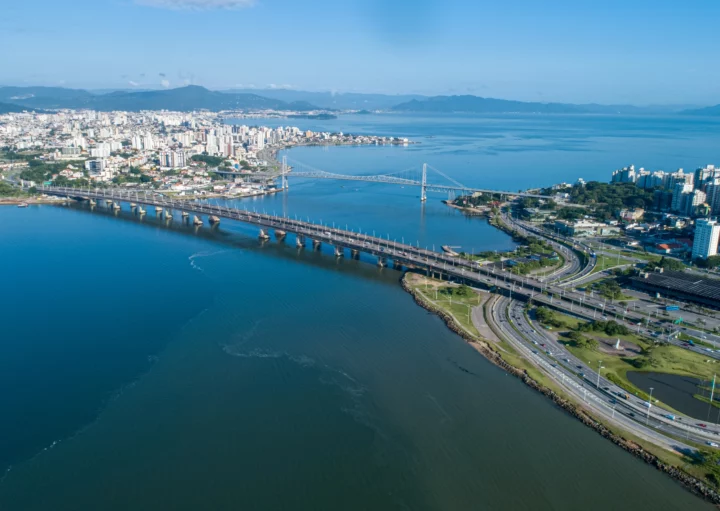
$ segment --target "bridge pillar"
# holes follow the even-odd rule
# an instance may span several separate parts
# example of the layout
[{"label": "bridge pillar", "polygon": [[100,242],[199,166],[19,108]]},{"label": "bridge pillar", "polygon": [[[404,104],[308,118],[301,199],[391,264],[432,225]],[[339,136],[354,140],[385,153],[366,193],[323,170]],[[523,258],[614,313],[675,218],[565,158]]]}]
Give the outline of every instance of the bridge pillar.
[{"label": "bridge pillar", "polygon": [[335,246],[334,249],[334,253],[336,257],[344,257],[344,251],[343,247],[339,246]]},{"label": "bridge pillar", "polygon": [[193,225],[198,226],[202,226],[203,224],[202,220],[197,216],[194,216],[193,219]]},{"label": "bridge pillar", "polygon": [[282,159],[281,181],[281,185],[283,190],[288,190],[289,186],[287,178],[287,157],[284,155]]},{"label": "bridge pillar", "polygon": [[264,229],[260,229],[258,238],[261,240],[265,240],[269,239],[269,235],[266,233]]},{"label": "bridge pillar", "polygon": [[278,229],[276,229],[274,230],[275,238],[278,240],[283,240],[286,236],[286,231]]},{"label": "bridge pillar", "polygon": [[156,216],[157,214],[159,217],[163,210],[163,208],[159,206],[156,206],[155,208]]},{"label": "bridge pillar", "polygon": [[359,259],[359,250],[357,249],[351,249],[351,258],[354,259]]},{"label": "bridge pillar", "polygon": [[130,205],[131,210],[135,210],[137,208],[137,204],[133,202],[131,202]]},{"label": "bridge pillar", "polygon": [[321,246],[321,241],[313,239],[312,241],[314,250],[319,250]]},{"label": "bridge pillar", "polygon": [[402,262],[395,260],[394,259],[393,264],[394,269],[398,270],[402,270],[403,266]]},{"label": "bridge pillar", "polygon": [[106,205],[111,205],[113,204],[113,200],[111,199],[106,199]]},{"label": "bridge pillar", "polygon": [[305,244],[305,237],[299,234],[296,237],[296,246],[299,248],[304,248]]},{"label": "bridge pillar", "polygon": [[90,200],[88,201],[90,206],[94,206],[96,205],[96,201],[92,199],[88,199]]},{"label": "bridge pillar", "polygon": [[427,185],[426,181],[427,177],[427,164],[423,164],[422,176],[421,187],[421,199],[420,197],[421,202],[427,201],[426,200],[426,191]]},{"label": "bridge pillar", "polygon": [[141,215],[141,216],[146,214],[146,212],[140,205],[137,209],[137,214]]},{"label": "bridge pillar", "polygon": [[220,219],[218,216],[212,215],[208,217],[208,219],[209,223],[214,226],[214,225],[218,225],[220,223]]},{"label": "bridge pillar", "polygon": [[385,257],[379,256],[378,255],[377,264],[380,267],[385,267],[387,264],[387,260]]},{"label": "bridge pillar", "polygon": [[120,210],[121,208],[120,204],[116,202],[113,202],[112,208],[114,209],[112,210]]}]

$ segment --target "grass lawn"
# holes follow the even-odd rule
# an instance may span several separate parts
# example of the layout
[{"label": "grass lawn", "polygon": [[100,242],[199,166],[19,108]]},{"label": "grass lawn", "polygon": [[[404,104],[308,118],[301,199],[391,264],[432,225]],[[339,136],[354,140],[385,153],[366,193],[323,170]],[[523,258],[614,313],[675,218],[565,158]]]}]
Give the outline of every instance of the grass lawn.
[{"label": "grass lawn", "polygon": [[[596,257],[596,264],[590,274],[593,274],[618,265],[617,258],[599,254]],[[622,260],[620,264],[624,264]]]},{"label": "grass lawn", "polygon": [[[685,375],[707,380],[712,379],[714,373],[720,373],[720,361],[702,355],[676,346],[668,345],[658,345],[652,349],[653,364],[642,370],[647,371]],[[627,378],[627,372],[639,370],[631,363],[638,356],[633,353],[623,354],[613,354],[587,348],[575,346],[570,340],[561,338],[561,342],[565,343],[567,349],[593,369],[597,368],[601,361],[603,367],[602,374],[628,391],[641,397],[647,398],[644,392],[633,385]],[[618,338],[622,342],[635,344],[644,350],[654,344],[650,341],[634,334],[610,336],[602,332],[583,332],[582,335],[600,340],[606,340],[613,344]],[[562,332],[576,329],[583,321],[576,318],[555,312],[555,317],[563,322],[567,326],[553,329]]]}]

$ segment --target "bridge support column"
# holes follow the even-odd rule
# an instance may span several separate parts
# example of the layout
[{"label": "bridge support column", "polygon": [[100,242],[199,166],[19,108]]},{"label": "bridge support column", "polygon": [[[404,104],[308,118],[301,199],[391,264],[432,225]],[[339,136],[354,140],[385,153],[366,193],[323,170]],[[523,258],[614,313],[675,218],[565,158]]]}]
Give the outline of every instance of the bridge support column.
[{"label": "bridge support column", "polygon": [[321,242],[318,240],[313,239],[312,241],[313,245],[313,249],[315,250],[319,250],[321,246]]},{"label": "bridge support column", "polygon": [[121,208],[120,204],[116,202],[113,202],[112,209],[115,210],[120,210]]},{"label": "bridge support column", "polygon": [[299,234],[296,237],[296,246],[299,248],[304,248],[305,244],[305,237]]},{"label": "bridge support column", "polygon": [[181,216],[183,221],[189,222],[189,213],[185,211],[182,211]]},{"label": "bridge support column", "polygon": [[387,260],[385,257],[379,256],[378,255],[377,265],[380,267],[385,267],[387,264]]},{"label": "bridge support column", "polygon": [[220,223],[220,219],[218,216],[212,215],[208,217],[208,220],[209,222],[212,226],[217,225]]},{"label": "bridge support column", "polygon": [[96,201],[92,199],[89,199],[89,204],[90,206],[94,206],[96,205]]},{"label": "bridge support column", "polygon": [[284,155],[282,159],[281,182],[282,190],[287,191],[289,188],[289,186],[287,178],[287,157]]},{"label": "bridge support column", "polygon": [[339,246],[335,246],[334,249],[334,253],[336,257],[344,257],[344,251],[343,247]]},{"label": "bridge support column", "polygon": [[393,268],[397,270],[402,270],[403,266],[403,265],[400,261],[396,260],[394,260],[393,263]]},{"label": "bridge support column", "polygon": [[269,235],[266,233],[264,229],[260,229],[258,237],[261,240],[267,240],[269,239]]},{"label": "bridge support column", "polygon": [[351,259],[359,259],[359,250],[355,249],[351,249]]},{"label": "bridge support column", "polygon": [[194,216],[193,219],[193,225],[196,226],[202,226],[203,224],[202,220],[197,216]]},{"label": "bridge support column", "polygon": [[156,206],[155,209],[156,215],[159,216],[162,214],[163,208],[159,206]]},{"label": "bridge support column", "polygon": [[286,231],[277,229],[274,230],[275,237],[278,241],[283,240],[286,236]]},{"label": "bridge support column", "polygon": [[426,200],[426,191],[427,185],[426,181],[427,175],[427,164],[423,164],[422,176],[421,187],[421,199],[420,197],[421,202],[425,202]]},{"label": "bridge support column", "polygon": [[137,214],[141,215],[141,216],[146,214],[146,212],[140,205],[137,209]]}]

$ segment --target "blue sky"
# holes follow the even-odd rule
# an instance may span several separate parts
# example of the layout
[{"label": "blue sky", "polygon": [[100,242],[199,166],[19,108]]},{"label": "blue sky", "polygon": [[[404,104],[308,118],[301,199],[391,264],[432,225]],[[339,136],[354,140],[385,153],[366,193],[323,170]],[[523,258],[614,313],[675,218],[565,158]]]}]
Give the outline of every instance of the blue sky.
[{"label": "blue sky", "polygon": [[716,0],[623,0],[543,0],[468,1],[464,0],[103,0],[5,0],[0,25],[0,84],[57,85],[88,88],[157,88],[194,83],[211,88],[289,86],[297,89],[395,93],[468,94],[522,100],[648,104],[653,103],[720,104],[719,40],[714,33],[714,21],[720,19],[720,3]]}]

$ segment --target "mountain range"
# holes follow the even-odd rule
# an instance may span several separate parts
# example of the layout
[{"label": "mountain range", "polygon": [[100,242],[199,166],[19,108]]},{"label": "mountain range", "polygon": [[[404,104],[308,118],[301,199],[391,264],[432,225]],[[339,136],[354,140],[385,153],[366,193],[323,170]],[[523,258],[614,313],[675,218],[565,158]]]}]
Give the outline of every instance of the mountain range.
[{"label": "mountain range", "polygon": [[451,113],[534,113],[557,114],[617,114],[634,115],[672,113],[681,111],[683,107],[671,106],[657,106],[641,107],[629,105],[574,104],[562,103],[527,102],[480,97],[471,95],[463,95],[459,96],[437,96],[426,98],[422,100],[414,99],[394,106],[392,110],[400,112]]},{"label": "mountain range", "polygon": [[54,87],[0,87],[0,101],[28,108],[59,109],[79,109],[83,108],[104,111],[122,110],[124,111],[161,110],[187,111],[205,109],[213,111],[238,109],[245,110],[263,110],[267,109],[303,111],[318,110],[315,106],[303,101],[291,102],[260,96],[256,94],[211,91],[203,87],[190,85],[185,87],[163,90],[137,91],[116,91],[103,94],[94,94],[85,90]]},{"label": "mountain range", "polygon": [[100,111],[123,110],[127,111],[160,110],[190,111],[203,109],[212,111],[229,110],[290,110],[300,112],[316,110],[352,110],[365,112],[378,110],[396,112],[492,114],[517,113],[572,114],[602,114],[647,115],[677,113],[691,115],[720,116],[720,105],[697,109],[680,106],[649,106],[582,104],[530,102],[488,98],[470,95],[443,96],[399,95],[352,93],[311,92],[282,89],[237,89],[214,91],[200,86],[190,85],[180,88],[156,90],[137,90],[93,91],[55,87],[0,87],[0,113],[20,111],[27,109],[92,109]]}]

